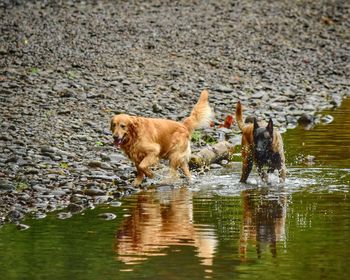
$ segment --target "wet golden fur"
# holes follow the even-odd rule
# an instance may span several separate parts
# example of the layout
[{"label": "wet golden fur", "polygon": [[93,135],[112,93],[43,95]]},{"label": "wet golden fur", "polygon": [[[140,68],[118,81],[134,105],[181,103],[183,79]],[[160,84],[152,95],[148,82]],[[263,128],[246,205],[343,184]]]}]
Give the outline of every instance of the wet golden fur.
[{"label": "wet golden fur", "polygon": [[190,146],[190,141],[191,135],[194,129],[208,125],[212,115],[212,111],[208,103],[208,91],[203,91],[197,103],[192,110],[191,115],[182,122],[178,122],[172,120],[149,118],[120,114],[113,117],[111,121],[111,129],[115,142],[116,146],[121,148],[134,163],[137,169],[137,176],[134,182],[135,187],[140,185],[145,175],[152,178],[153,174],[149,168],[157,163],[161,159],[168,159],[170,165],[172,178],[177,175],[177,169],[181,168],[187,177],[191,177],[188,165],[189,158],[191,153]]},{"label": "wet golden fur", "polygon": [[[256,164],[256,158],[254,158],[254,123],[244,123],[243,119],[242,106],[239,100],[236,107],[236,121],[239,128],[242,132],[241,152],[243,161],[242,166],[241,182],[246,182],[247,179],[252,168],[252,164],[253,160]],[[272,147],[272,151],[279,154],[281,159],[281,169],[277,171],[279,171],[279,175],[282,181],[284,181],[286,176],[285,158],[284,154],[283,141],[281,135],[275,128],[273,131]],[[266,121],[260,121],[259,124],[260,127],[266,126]],[[264,175],[262,179],[266,179],[266,173]]]}]

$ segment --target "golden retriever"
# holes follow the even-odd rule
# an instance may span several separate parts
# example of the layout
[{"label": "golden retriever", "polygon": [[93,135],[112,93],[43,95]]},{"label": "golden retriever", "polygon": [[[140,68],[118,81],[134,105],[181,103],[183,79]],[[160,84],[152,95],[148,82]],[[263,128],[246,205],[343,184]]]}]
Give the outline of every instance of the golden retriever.
[{"label": "golden retriever", "polygon": [[141,117],[124,114],[116,115],[112,117],[110,128],[114,139],[114,145],[118,148],[120,147],[135,164],[137,171],[137,176],[133,184],[138,187],[143,180],[144,175],[152,179],[153,174],[149,168],[157,163],[161,159],[168,159],[170,164],[171,176],[174,177],[177,175],[177,169],[180,167],[189,180],[191,178],[188,163],[191,152],[190,147],[190,141],[192,133],[195,129],[209,125],[212,115],[212,110],[208,103],[208,91],[203,91],[198,101],[194,107],[189,117],[180,122],[171,120]]}]

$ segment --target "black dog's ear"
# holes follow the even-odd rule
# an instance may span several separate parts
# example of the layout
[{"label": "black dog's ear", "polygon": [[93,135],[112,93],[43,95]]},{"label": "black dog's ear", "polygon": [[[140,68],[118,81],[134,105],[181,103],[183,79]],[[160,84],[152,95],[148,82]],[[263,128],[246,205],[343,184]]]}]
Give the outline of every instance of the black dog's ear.
[{"label": "black dog's ear", "polygon": [[255,130],[259,128],[259,126],[256,118],[254,116],[254,123],[253,121],[254,125],[253,130]]},{"label": "black dog's ear", "polygon": [[273,134],[273,122],[271,118],[270,119],[266,128],[270,135],[272,136]]}]

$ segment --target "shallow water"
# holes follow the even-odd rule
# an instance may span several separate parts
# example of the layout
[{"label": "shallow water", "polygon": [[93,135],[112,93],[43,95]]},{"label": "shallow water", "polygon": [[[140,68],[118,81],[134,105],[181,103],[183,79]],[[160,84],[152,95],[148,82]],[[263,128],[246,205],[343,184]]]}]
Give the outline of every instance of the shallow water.
[{"label": "shallow water", "polygon": [[[287,157],[288,177],[284,185],[277,184],[277,177],[271,176],[269,186],[260,183],[254,170],[247,185],[238,183],[240,172],[240,162],[226,169],[212,171],[204,175],[197,175],[190,187],[176,187],[162,186],[125,198],[119,207],[104,205],[64,220],[58,220],[56,212],[41,220],[28,219],[24,222],[30,226],[28,230],[20,231],[13,225],[7,225],[0,229],[0,279],[204,279],[344,279],[350,274],[350,204],[349,193],[350,171],[350,98],[336,111],[322,112],[334,116],[334,122],[326,125],[320,124],[308,132],[299,127],[283,134]],[[106,221],[97,215],[107,212],[116,214],[117,219]]]}]

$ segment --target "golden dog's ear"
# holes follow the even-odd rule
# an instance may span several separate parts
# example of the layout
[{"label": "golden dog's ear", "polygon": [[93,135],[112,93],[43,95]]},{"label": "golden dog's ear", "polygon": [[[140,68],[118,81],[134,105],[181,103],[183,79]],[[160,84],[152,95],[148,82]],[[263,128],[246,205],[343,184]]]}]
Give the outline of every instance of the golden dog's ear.
[{"label": "golden dog's ear", "polygon": [[136,136],[137,132],[137,128],[138,122],[136,117],[130,117],[128,120],[128,125],[127,123],[128,130],[128,134],[129,132],[130,136]]},{"label": "golden dog's ear", "polygon": [[110,130],[113,132],[115,125],[113,120],[114,120],[113,116],[110,123]]}]

